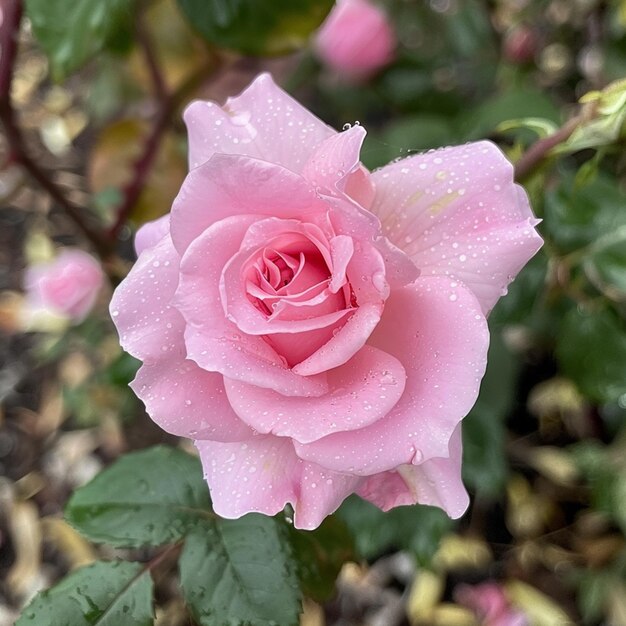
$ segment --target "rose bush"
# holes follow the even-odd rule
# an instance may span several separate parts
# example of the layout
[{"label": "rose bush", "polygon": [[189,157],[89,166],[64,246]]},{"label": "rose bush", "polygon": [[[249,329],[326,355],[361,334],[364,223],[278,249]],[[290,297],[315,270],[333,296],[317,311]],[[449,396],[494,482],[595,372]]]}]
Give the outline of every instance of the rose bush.
[{"label": "rose bush", "polygon": [[230,519],[254,510],[273,515],[291,502],[297,528],[314,528],[354,491],[383,509],[417,502],[441,507],[456,518],[467,508],[468,497],[461,481],[461,420],[474,404],[485,367],[488,338],[486,316],[514,276],[541,245],[525,192],[513,182],[513,168],[494,144],[482,142],[412,156],[370,173],[360,164],[359,153],[366,131],[358,125],[339,133],[328,127],[276,86],[269,75],[260,75],[248,89],[222,107],[210,102],[193,102],[184,114],[189,131],[190,171],[168,216],[142,227],[135,240],[139,259],[114,295],[110,309],[125,349],[144,362],[132,386],[153,418],[166,431],[195,440],[217,514]]},{"label": "rose bush", "polygon": [[46,310],[56,315],[68,318],[76,322],[82,321],[92,309],[104,280],[104,275],[99,262],[90,255],[78,249],[65,248],[55,258],[46,263],[39,263],[28,268],[24,277],[24,285],[27,295],[27,305],[31,312]]}]

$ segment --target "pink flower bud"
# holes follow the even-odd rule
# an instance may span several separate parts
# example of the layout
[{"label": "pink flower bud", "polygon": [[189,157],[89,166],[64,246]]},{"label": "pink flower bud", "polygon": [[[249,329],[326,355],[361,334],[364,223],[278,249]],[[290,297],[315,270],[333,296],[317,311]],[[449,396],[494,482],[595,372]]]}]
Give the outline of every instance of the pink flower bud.
[{"label": "pink flower bud", "polygon": [[396,43],[395,34],[384,10],[367,0],[339,0],[317,33],[315,47],[320,59],[339,74],[354,80],[365,79],[392,60]]},{"label": "pink flower bud", "polygon": [[458,602],[472,610],[485,626],[528,626],[529,622],[526,616],[520,611],[511,606],[501,586],[494,582],[487,582],[476,586],[462,585],[456,590],[455,597]]},{"label": "pink flower bud", "polygon": [[502,46],[504,58],[511,63],[518,64],[525,64],[531,62],[537,53],[538,43],[537,35],[530,27],[521,25],[514,28],[505,35]]},{"label": "pink flower bud", "polygon": [[24,282],[30,309],[46,309],[55,314],[69,318],[76,322],[82,321],[92,308],[103,282],[103,273],[99,263],[90,255],[80,250],[67,248],[50,262],[36,265],[27,269]]}]

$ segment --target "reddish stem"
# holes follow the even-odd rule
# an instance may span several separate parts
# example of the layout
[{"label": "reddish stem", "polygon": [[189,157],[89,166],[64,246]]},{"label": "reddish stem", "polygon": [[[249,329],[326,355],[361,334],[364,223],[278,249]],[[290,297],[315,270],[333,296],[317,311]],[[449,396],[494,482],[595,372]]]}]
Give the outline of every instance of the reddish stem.
[{"label": "reddish stem", "polygon": [[117,219],[108,232],[108,236],[112,239],[116,238],[123,227],[140,196],[144,188],[157,155],[162,137],[168,126],[173,115],[180,103],[202,80],[207,72],[208,67],[202,67],[198,72],[194,72],[176,91],[162,101],[151,131],[146,141],[142,154],[136,162],[134,168],[134,175],[130,182],[123,190],[123,200],[117,211]]},{"label": "reddish stem", "polygon": [[577,116],[571,119],[553,134],[537,141],[522,155],[515,165],[515,178],[518,182],[528,177],[543,161],[551,150],[568,139],[581,122],[581,117]]},{"label": "reddish stem", "polygon": [[16,122],[14,110],[12,106],[10,94],[15,59],[17,51],[17,44],[22,14],[22,4],[20,0],[1,0],[2,21],[0,27],[0,120],[4,127],[6,139],[10,150],[9,159],[21,165],[39,184],[66,213],[89,240],[104,259],[112,252],[112,245],[103,234],[87,223],[82,214],[83,208],[70,201],[60,187],[50,178],[49,174],[34,161],[26,151],[24,138]]}]

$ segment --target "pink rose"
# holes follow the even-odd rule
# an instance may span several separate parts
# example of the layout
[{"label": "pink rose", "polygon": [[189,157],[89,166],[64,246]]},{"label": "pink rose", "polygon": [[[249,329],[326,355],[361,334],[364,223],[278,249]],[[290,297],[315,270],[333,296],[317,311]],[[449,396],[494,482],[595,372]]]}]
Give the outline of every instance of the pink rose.
[{"label": "pink rose", "polygon": [[65,248],[51,262],[35,265],[27,269],[24,282],[27,293],[28,304],[31,309],[46,309],[55,314],[69,318],[76,322],[82,321],[92,309],[103,283],[104,276],[98,261],[88,254],[78,249]]},{"label": "pink rose", "polygon": [[396,42],[394,31],[384,10],[368,0],[339,0],[315,36],[315,49],[321,60],[341,75],[358,80],[367,77],[389,63],[393,59]]},{"label": "pink rose", "polygon": [[325,125],[275,85],[269,75],[260,75],[248,89],[222,107],[210,102],[193,102],[184,114],[189,131],[191,170],[168,216],[145,226],[137,235],[138,261],[114,294],[111,309],[124,348],[145,362],[132,385],[154,420],[169,432],[196,440],[217,514],[233,519],[253,510],[273,515],[291,502],[299,528],[314,528],[353,491],[384,509],[417,502],[439,506],[458,518],[469,502],[461,480],[461,421],[475,401],[484,371],[489,337],[485,317],[513,277],[541,245],[525,192],[513,183],[512,168],[497,147],[487,141],[413,156],[370,173],[358,161],[365,130],[358,125],[339,133]]},{"label": "pink rose", "polygon": [[473,611],[484,626],[528,626],[529,622],[525,614],[511,606],[501,586],[494,582],[488,582],[476,586],[462,585],[455,591],[455,597],[458,602]]}]

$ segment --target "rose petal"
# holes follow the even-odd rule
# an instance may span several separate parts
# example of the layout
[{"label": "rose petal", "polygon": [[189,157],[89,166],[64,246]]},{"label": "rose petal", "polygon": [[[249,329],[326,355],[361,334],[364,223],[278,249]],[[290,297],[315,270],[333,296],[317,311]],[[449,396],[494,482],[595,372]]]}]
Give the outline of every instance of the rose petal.
[{"label": "rose petal", "polygon": [[371,210],[380,217],[387,237],[406,252],[425,275],[444,275],[462,280],[480,300],[484,314],[490,310],[516,274],[543,243],[534,228],[538,221],[532,216],[526,194],[514,183],[512,166],[497,147],[489,142],[479,142],[411,157],[390,164],[372,174],[377,193]]},{"label": "rose petal", "polygon": [[172,353],[180,352],[185,321],[171,303],[178,283],[179,267],[179,257],[168,234],[157,245],[145,249],[127,276],[114,292],[110,307],[110,313],[120,336],[120,342],[125,351],[146,362],[152,362],[167,357]]},{"label": "rose petal", "polygon": [[208,161],[190,172],[173,204],[171,215],[172,239],[181,256],[190,244],[209,226],[228,217],[251,214],[261,217],[294,218],[314,222],[316,217],[326,215],[327,207],[316,195],[313,189],[305,179],[276,164],[236,155],[216,154]]},{"label": "rose petal", "polygon": [[139,228],[135,236],[134,244],[137,257],[146,249],[153,247],[159,243],[165,236],[169,234],[170,228],[170,215],[168,214],[154,220],[146,223]]},{"label": "rose petal", "polygon": [[406,387],[403,396],[386,417],[360,430],[334,434],[309,444],[296,444],[296,451],[300,457],[337,471],[368,475],[389,470],[408,463],[417,464],[430,458],[447,456],[449,440],[455,428],[475,402],[485,367],[489,339],[486,321],[474,296],[463,287],[444,278],[420,278],[414,284],[393,292],[386,304],[384,314],[368,343],[395,356],[405,367],[407,375]]},{"label": "rose petal", "polygon": [[461,517],[469,505],[469,498],[462,481],[461,472],[462,453],[461,426],[459,425],[452,434],[449,445],[449,457],[432,458],[418,465],[402,465],[393,471],[374,475],[366,480],[360,487],[357,493],[385,511],[397,506],[419,504],[441,507],[453,520]]},{"label": "rose petal", "polygon": [[321,373],[344,364],[359,350],[363,347],[380,319],[383,305],[371,304],[366,304],[355,310],[338,332],[331,337],[327,342],[311,355],[293,367],[294,372],[303,376],[309,376]]},{"label": "rose petal", "polygon": [[175,297],[176,306],[186,320],[185,341],[187,355],[206,371],[217,371],[228,377],[273,389],[287,395],[320,395],[326,392],[327,387],[324,376],[304,377],[291,371],[271,346],[261,338],[242,334],[233,323],[225,318],[219,295],[219,283],[223,266],[239,246],[248,227],[257,217],[248,215],[240,215],[218,221],[198,237],[188,249],[181,263],[180,272],[180,283]]},{"label": "rose petal", "polygon": [[283,317],[274,317],[270,319],[251,302],[243,287],[241,278],[244,266],[248,263],[250,256],[250,251],[246,250],[235,255],[225,266],[220,282],[220,292],[225,314],[243,333],[250,335],[268,335],[276,333],[301,333],[329,327],[333,325],[349,313],[349,309],[345,309],[345,300],[341,294],[333,294],[327,291],[327,298],[322,298],[324,304],[319,304],[311,311],[307,309],[300,311],[298,318],[295,311],[290,311],[291,315]]},{"label": "rose petal", "polygon": [[362,428],[384,417],[400,398],[404,389],[405,377],[404,369],[398,360],[378,349],[367,346],[359,351],[344,365],[328,372],[329,393],[319,398],[285,397],[271,390],[258,388],[248,384],[230,380],[226,381],[226,389],[230,403],[238,416],[258,432],[290,437],[302,443],[314,441],[331,433]]},{"label": "rose petal", "polygon": [[371,178],[370,172],[363,165],[359,165],[347,178],[343,192],[355,201],[362,207],[369,210],[374,199],[375,195],[375,188]]},{"label": "rose petal", "polygon": [[208,160],[216,153],[245,155],[275,163],[299,172],[317,145],[336,132],[312,114],[275,84],[271,76],[265,73],[258,76],[249,87],[236,97],[228,99],[223,108],[212,102],[195,101],[188,106],[183,116],[189,132],[189,158],[190,168],[195,168]]},{"label": "rose petal", "polygon": [[224,388],[223,375],[200,369],[196,364],[188,360],[167,359],[151,365],[142,365],[131,387],[144,403],[148,414],[160,427],[171,434],[192,438],[208,438],[220,441],[240,441],[252,436],[252,430],[239,419],[230,406]]},{"label": "rose petal", "polygon": [[319,145],[305,164],[302,174],[313,186],[321,188],[332,194],[336,194],[344,190],[348,177],[359,167],[360,151],[367,132],[364,128],[357,125],[343,132],[332,135]]},{"label": "rose petal", "polygon": [[272,436],[259,436],[242,443],[227,444],[210,441],[196,441],[206,479],[209,485],[214,509],[217,514],[228,519],[234,519],[253,511],[274,515],[282,511],[286,504],[291,503],[295,511],[294,524],[297,528],[315,529],[325,517],[335,511],[341,503],[358,486],[359,478],[328,471],[299,459],[295,454],[291,440]]}]

